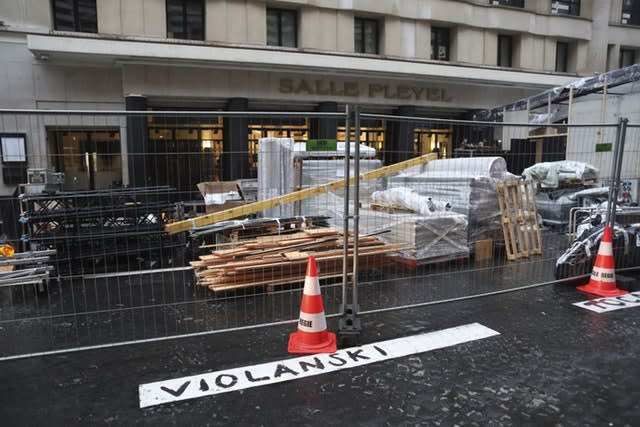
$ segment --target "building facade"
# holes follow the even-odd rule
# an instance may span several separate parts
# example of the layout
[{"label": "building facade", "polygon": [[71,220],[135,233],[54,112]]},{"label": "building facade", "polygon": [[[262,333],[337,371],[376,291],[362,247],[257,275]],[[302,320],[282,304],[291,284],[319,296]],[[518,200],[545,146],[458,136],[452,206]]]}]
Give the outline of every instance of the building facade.
[{"label": "building facade", "polygon": [[[294,0],[286,1],[240,0],[0,0],[0,50],[3,66],[0,75],[0,107],[10,109],[277,111],[342,111],[346,103],[358,103],[366,111],[418,116],[456,118],[467,111],[505,104],[581,77],[635,63],[640,56],[640,0]],[[301,141],[310,138],[344,138],[345,128],[312,125],[309,121],[233,122],[220,118],[194,123],[137,117],[86,120],[72,117],[65,121],[6,120],[1,131],[6,135],[26,135],[27,167],[49,167],[67,174],[66,189],[103,189],[117,182],[126,185],[177,184],[176,175],[137,177],[126,154],[145,153],[250,151],[259,137],[285,134]],[[441,147],[450,153],[453,144],[447,130],[415,129],[413,142],[419,151]],[[404,142],[391,137],[383,122],[364,125],[365,142],[379,149],[398,150]],[[252,168],[211,169],[206,178],[225,180],[250,177]],[[10,179],[0,183],[1,196],[15,191]],[[88,166],[92,156],[103,161],[101,169]],[[187,175],[180,180],[192,189],[196,177]]]}]

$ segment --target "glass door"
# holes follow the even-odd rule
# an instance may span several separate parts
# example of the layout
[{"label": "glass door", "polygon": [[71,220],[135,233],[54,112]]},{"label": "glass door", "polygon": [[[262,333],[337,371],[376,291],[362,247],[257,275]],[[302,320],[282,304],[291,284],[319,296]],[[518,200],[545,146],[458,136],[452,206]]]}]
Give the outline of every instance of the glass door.
[{"label": "glass door", "polygon": [[113,130],[47,130],[47,137],[53,165],[57,171],[64,172],[65,178],[63,187],[64,191],[76,191],[112,188],[122,185],[122,161],[120,151],[120,136],[119,131]]}]

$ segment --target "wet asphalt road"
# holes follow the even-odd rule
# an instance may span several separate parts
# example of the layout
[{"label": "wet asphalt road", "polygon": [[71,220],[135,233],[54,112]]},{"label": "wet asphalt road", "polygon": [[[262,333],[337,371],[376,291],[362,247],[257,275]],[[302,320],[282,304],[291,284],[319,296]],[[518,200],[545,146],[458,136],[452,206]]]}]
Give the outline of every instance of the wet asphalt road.
[{"label": "wet asphalt road", "polygon": [[[362,316],[362,343],[370,343],[476,322],[498,331],[501,335],[439,350],[307,378],[143,409],[138,408],[138,384],[285,359],[288,337],[295,325],[215,334],[209,336],[4,362],[0,363],[0,418],[5,426],[42,425],[82,425],[341,426],[470,425],[631,426],[640,424],[640,339],[640,308],[631,308],[598,315],[570,304],[587,298],[568,285],[551,285],[531,290],[435,306]],[[335,331],[338,322],[330,318],[328,327]]]}]

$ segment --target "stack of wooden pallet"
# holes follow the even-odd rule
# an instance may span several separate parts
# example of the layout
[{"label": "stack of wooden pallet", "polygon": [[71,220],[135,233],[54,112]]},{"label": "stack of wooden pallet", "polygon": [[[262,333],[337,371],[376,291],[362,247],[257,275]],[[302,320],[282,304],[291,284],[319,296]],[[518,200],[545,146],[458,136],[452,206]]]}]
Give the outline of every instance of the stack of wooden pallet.
[{"label": "stack of wooden pallet", "polygon": [[[343,269],[343,235],[334,229],[312,229],[301,232],[279,236],[266,236],[243,242],[232,248],[215,251],[209,255],[200,256],[200,260],[191,262],[196,271],[199,284],[215,291],[219,291],[266,285],[280,285],[304,282],[308,256],[314,256],[318,267],[319,278],[341,277]],[[359,238],[359,266],[362,271],[369,266],[381,266],[389,259],[385,255],[398,251],[403,246],[399,244],[385,244],[374,237],[370,236]],[[353,238],[348,238],[349,254],[353,257]]]}]

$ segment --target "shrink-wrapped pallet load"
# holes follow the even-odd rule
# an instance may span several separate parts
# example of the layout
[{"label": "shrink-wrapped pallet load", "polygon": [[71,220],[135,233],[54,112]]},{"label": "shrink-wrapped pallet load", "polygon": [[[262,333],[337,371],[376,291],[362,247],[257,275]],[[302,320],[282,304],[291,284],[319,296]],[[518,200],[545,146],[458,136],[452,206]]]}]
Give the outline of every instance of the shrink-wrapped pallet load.
[{"label": "shrink-wrapped pallet load", "polygon": [[496,184],[513,177],[507,170],[505,160],[500,157],[486,157],[482,158],[468,158],[437,160],[428,163],[420,170],[408,170],[404,173],[389,179],[389,188],[400,187],[406,187],[421,195],[440,200],[446,200],[451,206],[452,211],[466,215],[468,219],[468,242],[472,243],[484,239],[494,239],[500,237],[500,212],[496,192]]}]

